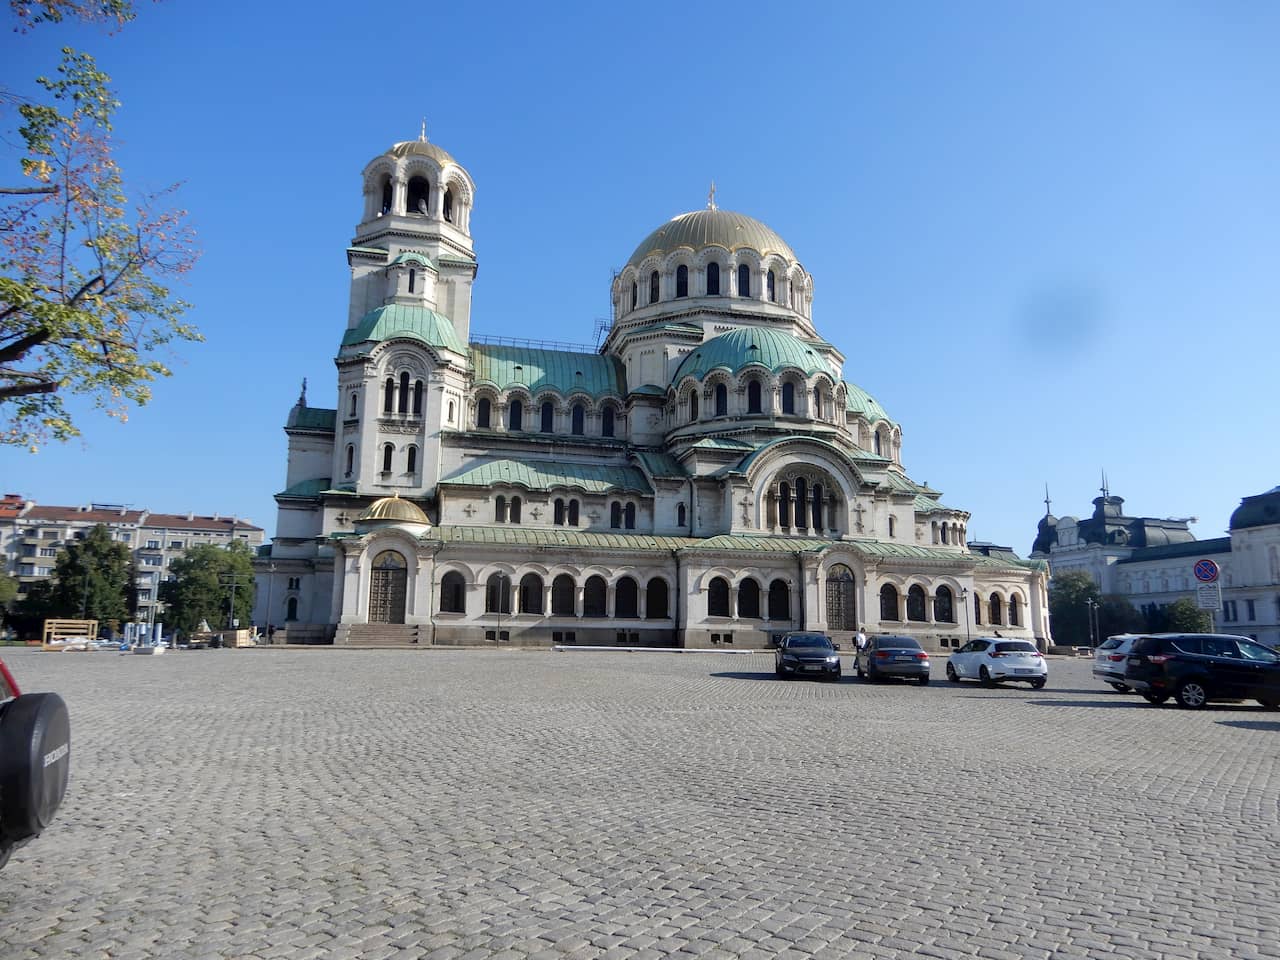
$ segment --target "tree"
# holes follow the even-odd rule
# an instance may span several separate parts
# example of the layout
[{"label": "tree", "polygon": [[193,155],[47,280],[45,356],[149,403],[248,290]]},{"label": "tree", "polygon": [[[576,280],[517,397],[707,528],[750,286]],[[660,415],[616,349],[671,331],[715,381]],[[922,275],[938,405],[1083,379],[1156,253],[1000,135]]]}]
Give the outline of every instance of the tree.
[{"label": "tree", "polygon": [[[56,77],[37,78],[46,102],[37,103],[9,93],[3,99],[20,102],[21,171],[29,185],[0,188],[0,402],[8,422],[0,431],[0,442],[37,448],[46,439],[65,440],[79,433],[61,397],[67,392],[88,396],[96,407],[124,420],[129,404],[143,405],[150,399],[150,383],[171,373],[158,354],[171,341],[201,341],[199,332],[181,319],[188,305],[171,294],[170,284],[193,266],[196,254],[184,211],[164,208],[176,187],[139,200],[130,210],[122,172],[113,157],[112,117],[119,104],[109,88],[109,79],[90,55],[66,48]],[[71,16],[91,21],[122,24],[133,18],[132,4],[123,0],[46,0],[10,0],[21,32]]]},{"label": "tree", "polygon": [[1099,639],[1118,634],[1140,632],[1145,628],[1145,618],[1126,597],[1119,595],[1106,595],[1102,599],[1098,615],[1098,629]]},{"label": "tree", "polygon": [[1172,602],[1164,609],[1165,619],[1165,629],[1169,632],[1202,633],[1212,630],[1212,622],[1208,611],[1199,609],[1190,598],[1183,597]]},{"label": "tree", "polygon": [[1050,620],[1055,644],[1065,646],[1087,646],[1090,641],[1090,630],[1089,621],[1091,614],[1088,601],[1099,602],[1100,594],[1098,587],[1089,573],[1079,570],[1072,570],[1052,575],[1049,586]]},{"label": "tree", "polygon": [[[161,584],[159,597],[167,606],[165,617],[170,624],[185,633],[195,632],[203,619],[216,629],[228,625],[229,619],[236,619],[247,627],[251,618],[255,594],[251,552],[247,545],[236,541],[226,548],[205,544],[188,549],[182,559],[173,561],[170,567],[172,579]],[[234,581],[234,611],[230,606]]]},{"label": "tree", "polygon": [[130,552],[125,544],[113,541],[106,526],[98,524],[82,540],[70,541],[57,557],[52,578],[53,586],[50,598],[56,616],[95,619],[101,623],[117,625],[130,617],[128,595],[133,586],[130,580],[131,563]]}]

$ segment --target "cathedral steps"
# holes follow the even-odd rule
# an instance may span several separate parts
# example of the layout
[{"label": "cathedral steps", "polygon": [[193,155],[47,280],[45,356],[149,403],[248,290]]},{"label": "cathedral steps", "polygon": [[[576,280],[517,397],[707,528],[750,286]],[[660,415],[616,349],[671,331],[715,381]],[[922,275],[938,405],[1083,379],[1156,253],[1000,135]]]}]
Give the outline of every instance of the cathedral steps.
[{"label": "cathedral steps", "polygon": [[333,645],[354,648],[370,649],[379,648],[409,648],[429,644],[429,626],[413,624],[395,624],[372,623],[368,624],[342,624],[337,627]]}]

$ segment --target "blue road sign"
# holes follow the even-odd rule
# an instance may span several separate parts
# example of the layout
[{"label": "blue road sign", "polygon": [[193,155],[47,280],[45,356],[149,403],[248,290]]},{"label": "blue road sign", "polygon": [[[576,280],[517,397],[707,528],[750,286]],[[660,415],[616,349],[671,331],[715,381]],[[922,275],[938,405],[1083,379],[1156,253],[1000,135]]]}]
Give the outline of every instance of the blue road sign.
[{"label": "blue road sign", "polygon": [[1215,561],[1208,559],[1200,559],[1194,566],[1194,574],[1197,580],[1203,583],[1213,583],[1217,581],[1219,574],[1219,568]]}]

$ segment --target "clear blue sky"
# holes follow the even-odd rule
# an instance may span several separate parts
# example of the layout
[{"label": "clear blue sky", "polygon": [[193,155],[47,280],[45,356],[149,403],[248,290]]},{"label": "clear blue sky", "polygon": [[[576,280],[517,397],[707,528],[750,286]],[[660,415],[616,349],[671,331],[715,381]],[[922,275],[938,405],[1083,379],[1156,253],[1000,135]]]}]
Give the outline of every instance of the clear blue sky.
[{"label": "clear blue sky", "polygon": [[26,91],[66,43],[94,52],[124,101],[116,125],[130,182],[150,189],[180,178],[204,254],[185,290],[207,344],[184,346],[173,377],[124,425],[86,411],[80,441],[39,451],[0,450],[0,486],[50,505],[115,501],[155,510],[236,513],[272,531],[285,472],[284,420],[306,376],[312,406],[335,405],[334,355],[346,322],[348,275],[344,252],[361,211],[360,169],[394,141],[415,138],[424,114],[430,136],[469,169],[478,186],[472,228],[479,261],[472,332],[592,342],[594,321],[609,316],[609,280],[647,233],[671,216],[703,206],[713,177],[720,206],[760,218],[787,239],[816,280],[815,323],[848,356],[845,377],[869,390],[904,427],[904,466],[972,515],[969,536],[1029,551],[1048,482],[1056,515],[1087,515],[1104,471],[1132,514],[1199,517],[1198,536],[1220,536],[1240,498],[1280,485],[1275,412],[1280,294],[1280,6],[1270,3],[1130,3],[538,4],[376,5],[372,4],[141,2],[138,20],[114,36],[73,26],[0,36],[0,85]]}]

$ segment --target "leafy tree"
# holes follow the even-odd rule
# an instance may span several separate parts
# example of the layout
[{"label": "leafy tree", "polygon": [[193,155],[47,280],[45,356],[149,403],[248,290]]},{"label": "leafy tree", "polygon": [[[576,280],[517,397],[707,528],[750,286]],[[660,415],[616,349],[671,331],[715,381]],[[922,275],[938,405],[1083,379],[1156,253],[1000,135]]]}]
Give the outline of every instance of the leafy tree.
[{"label": "leafy tree", "polygon": [[31,582],[26,594],[15,602],[6,617],[6,621],[20,639],[37,640],[41,638],[43,621],[48,618],[67,615],[57,613],[54,608],[52,598],[54,583],[50,580]]},{"label": "leafy tree", "polygon": [[1115,634],[1141,632],[1145,627],[1145,618],[1126,597],[1119,595],[1107,595],[1102,598],[1098,616],[1098,629],[1100,640]]},{"label": "leafy tree", "polygon": [[1085,646],[1089,644],[1090,634],[1089,620],[1091,615],[1087,601],[1099,602],[1101,598],[1099,588],[1089,573],[1078,570],[1052,574],[1049,586],[1050,621],[1055,644],[1066,646]]},{"label": "leafy tree", "polygon": [[[45,439],[65,440],[79,433],[61,397],[68,392],[87,395],[96,407],[124,420],[129,404],[143,405],[150,399],[150,382],[171,373],[157,354],[172,341],[203,339],[182,317],[188,305],[171,295],[170,284],[194,264],[193,238],[184,211],[165,208],[174,186],[130,205],[111,141],[112,117],[119,104],[110,90],[109,79],[90,55],[65,48],[56,77],[38,77],[43,103],[5,93],[4,100],[20,102],[21,172],[29,185],[0,187],[0,401],[7,423],[0,431],[0,442],[37,448]],[[121,25],[134,17],[132,3],[121,0],[9,0],[21,31],[69,17]]]},{"label": "leafy tree", "polygon": [[125,544],[113,541],[106,526],[99,523],[81,540],[71,541],[58,553],[52,578],[51,602],[57,616],[95,619],[105,624],[117,624],[130,618],[128,595],[132,588],[130,551]]},{"label": "leafy tree", "polygon": [[[160,598],[167,606],[166,621],[187,634],[196,631],[201,620],[206,620],[215,629],[229,626],[229,617],[237,619],[245,627],[250,623],[255,593],[252,565],[252,554],[248,546],[237,541],[226,548],[205,544],[188,549],[184,557],[173,562],[170,567],[172,579],[160,585]],[[230,610],[233,580],[235,604],[234,611]]]},{"label": "leafy tree", "polygon": [[1201,633],[1211,631],[1212,622],[1208,611],[1199,609],[1191,598],[1183,597],[1172,602],[1164,609],[1165,629],[1170,632],[1178,632]]}]

